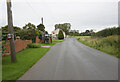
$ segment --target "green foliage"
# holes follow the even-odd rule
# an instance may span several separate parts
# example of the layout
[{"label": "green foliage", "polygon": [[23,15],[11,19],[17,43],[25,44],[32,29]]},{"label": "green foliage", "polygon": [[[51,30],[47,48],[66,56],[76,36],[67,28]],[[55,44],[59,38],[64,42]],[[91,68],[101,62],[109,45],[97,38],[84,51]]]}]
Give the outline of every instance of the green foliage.
[{"label": "green foliage", "polygon": [[40,48],[41,46],[41,45],[37,43],[38,44],[34,43],[31,43],[30,45],[29,43],[27,47],[30,48]]},{"label": "green foliage", "polygon": [[[8,25],[7,25],[3,27],[2,28],[2,40],[7,40],[7,34],[9,33],[8,30]],[[21,31],[21,28],[17,27],[18,26],[13,26],[14,33],[17,37],[18,36],[20,31]]]},{"label": "green foliage", "polygon": [[53,43],[57,43],[62,42],[65,40],[63,39],[61,40],[57,39],[53,39]]},{"label": "green foliage", "polygon": [[37,35],[36,33],[36,29],[35,25],[34,25],[30,23],[26,24],[24,27],[23,25],[23,29],[19,32],[20,36],[21,39],[24,40],[32,40],[33,44],[35,41],[35,39]]},{"label": "green foliage", "polygon": [[86,31],[79,34],[81,36],[91,36],[95,34],[95,33],[92,29],[90,30],[86,30]]},{"label": "green foliage", "polygon": [[20,31],[20,38],[23,40],[32,40],[34,43],[34,39],[36,38],[36,33],[34,29],[27,29],[29,30],[23,29],[24,30]]},{"label": "green foliage", "polygon": [[42,40],[42,31],[38,30],[36,30],[36,33],[40,40]]},{"label": "green foliage", "polygon": [[[2,27],[2,33],[8,33],[8,25],[5,25],[7,26]],[[20,31],[22,29],[16,26],[13,26],[14,33],[16,33]]]},{"label": "green foliage", "polygon": [[48,31],[45,31],[45,34],[48,34]]},{"label": "green foliage", "polygon": [[69,33],[70,36],[79,36],[79,30],[71,30]]},{"label": "green foliage", "polygon": [[45,26],[43,24],[39,24],[37,27],[37,29],[44,32],[45,30]]},{"label": "green foliage", "polygon": [[55,30],[59,28],[60,29],[62,29],[65,33],[67,36],[69,33],[70,28],[71,30],[71,24],[69,23],[66,23],[62,24],[56,24],[55,26]]},{"label": "green foliage", "polygon": [[[8,49],[4,46],[8,46],[6,43],[5,45],[6,41],[2,41],[2,45],[1,43],[2,47],[2,54],[5,55],[7,55],[5,54],[9,52],[5,50],[7,50]],[[6,52],[5,53],[5,51],[6,51]]]},{"label": "green foliage", "polygon": [[100,31],[94,34],[96,35],[93,36],[99,36],[106,37],[112,35],[120,35],[120,27],[114,27],[112,28],[107,28]]},{"label": "green foliage", "polygon": [[23,29],[27,29],[25,30],[30,29],[31,29],[35,30],[36,28],[37,27],[33,24],[29,23],[27,25],[26,23],[24,27],[23,25]]},{"label": "green foliage", "polygon": [[[45,26],[42,24],[40,24],[37,26],[37,29],[39,32],[38,31],[39,35],[39,39],[41,39],[43,43],[45,39],[45,36],[44,38],[45,33],[49,33],[46,31],[45,30]],[[43,37],[42,38],[42,36],[43,36]],[[42,40],[42,39],[43,39],[44,40]]]},{"label": "green foliage", "polygon": [[64,39],[64,35],[62,30],[60,30],[58,34],[58,39],[61,39],[59,40]]},{"label": "green foliage", "polygon": [[[35,42],[35,37],[38,36],[40,40],[41,38],[42,40],[42,31],[44,36],[44,32],[47,33],[49,32],[45,31],[45,26],[42,24],[38,25],[36,30],[36,26],[34,24],[30,23],[27,24],[25,24],[25,27],[24,25],[22,29],[18,27],[14,26],[14,28],[15,38],[17,36],[21,36],[19,37],[23,40],[33,40],[31,41]],[[2,40],[7,40],[8,29],[8,25],[7,25],[3,27],[2,28]]]}]

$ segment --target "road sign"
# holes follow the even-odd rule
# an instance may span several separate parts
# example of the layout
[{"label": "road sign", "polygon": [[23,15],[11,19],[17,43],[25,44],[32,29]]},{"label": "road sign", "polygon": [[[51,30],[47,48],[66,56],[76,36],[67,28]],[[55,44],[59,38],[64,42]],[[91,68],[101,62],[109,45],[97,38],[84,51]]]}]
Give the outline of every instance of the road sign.
[{"label": "road sign", "polygon": [[8,39],[11,39],[15,36],[12,34],[8,33],[7,36]]}]

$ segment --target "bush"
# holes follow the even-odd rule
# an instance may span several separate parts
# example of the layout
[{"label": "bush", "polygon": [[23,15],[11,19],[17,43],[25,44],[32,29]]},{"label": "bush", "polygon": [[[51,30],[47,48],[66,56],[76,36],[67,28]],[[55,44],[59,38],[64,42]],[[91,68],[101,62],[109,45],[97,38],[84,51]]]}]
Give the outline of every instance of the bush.
[{"label": "bush", "polygon": [[62,30],[60,30],[58,34],[58,38],[59,40],[64,39],[64,35]]},{"label": "bush", "polygon": [[27,47],[30,48],[40,48],[42,46],[40,44],[32,43],[30,45],[29,43]]},{"label": "bush", "polygon": [[27,29],[29,30],[24,29],[21,31],[20,31],[19,35],[20,33],[20,38],[23,40],[32,40],[34,42],[35,37],[36,39],[36,33],[34,29]]}]

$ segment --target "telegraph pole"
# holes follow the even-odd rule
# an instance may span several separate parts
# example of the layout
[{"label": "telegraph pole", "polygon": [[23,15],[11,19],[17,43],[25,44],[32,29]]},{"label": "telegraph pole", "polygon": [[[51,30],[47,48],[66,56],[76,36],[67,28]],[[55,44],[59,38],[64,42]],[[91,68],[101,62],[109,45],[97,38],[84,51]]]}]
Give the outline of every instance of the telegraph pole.
[{"label": "telegraph pole", "polygon": [[[44,32],[42,30],[42,41],[44,44]],[[41,19],[42,24],[43,26],[43,16]]]},{"label": "telegraph pole", "polygon": [[[120,33],[120,0],[118,3],[118,32],[120,35],[119,31]],[[120,58],[118,58],[118,69],[120,69]],[[120,70],[118,70],[118,78],[119,82],[120,82]],[[118,35],[118,41],[120,41],[120,37]],[[118,50],[120,51],[120,46],[118,46]],[[118,53],[118,57],[120,57],[120,53]],[[119,42],[118,45],[120,44]]]},{"label": "telegraph pole", "polygon": [[43,25],[43,16],[41,19]]},{"label": "telegraph pole", "polygon": [[10,43],[11,57],[11,62],[16,62],[16,57],[15,48],[14,37],[13,24],[12,15],[11,4],[11,0],[6,0],[7,2],[7,7],[8,21],[8,31],[11,35],[12,38],[10,39]]},{"label": "telegraph pole", "polygon": [[120,0],[118,3],[118,25],[120,29]]}]

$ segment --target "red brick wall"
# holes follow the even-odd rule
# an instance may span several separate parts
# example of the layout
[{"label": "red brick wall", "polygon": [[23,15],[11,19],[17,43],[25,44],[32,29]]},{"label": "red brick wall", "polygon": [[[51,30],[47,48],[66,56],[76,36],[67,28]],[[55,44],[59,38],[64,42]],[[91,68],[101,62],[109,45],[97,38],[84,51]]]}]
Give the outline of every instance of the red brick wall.
[{"label": "red brick wall", "polygon": [[[15,51],[18,52],[26,48],[28,44],[32,43],[32,40],[26,40],[16,39],[15,42]],[[5,52],[8,52],[2,55],[10,55],[10,49],[9,42],[9,41],[5,43],[7,44],[2,45],[6,48]],[[38,37],[36,37],[36,43],[40,42],[40,41]]]},{"label": "red brick wall", "polygon": [[[18,39],[16,40],[15,41],[15,51],[18,52],[26,48],[28,44],[32,43],[32,40],[24,40]],[[7,49],[4,51],[9,53],[3,54],[4,55],[9,55],[10,53],[10,48],[9,44],[10,46],[9,42],[10,41],[6,42],[7,43],[3,46]]]},{"label": "red brick wall", "polygon": [[37,35],[36,39],[36,43],[40,42],[40,40]]},{"label": "red brick wall", "polygon": [[25,40],[17,39],[15,42],[15,51],[18,52],[26,48],[28,44],[32,43],[32,40]]}]

